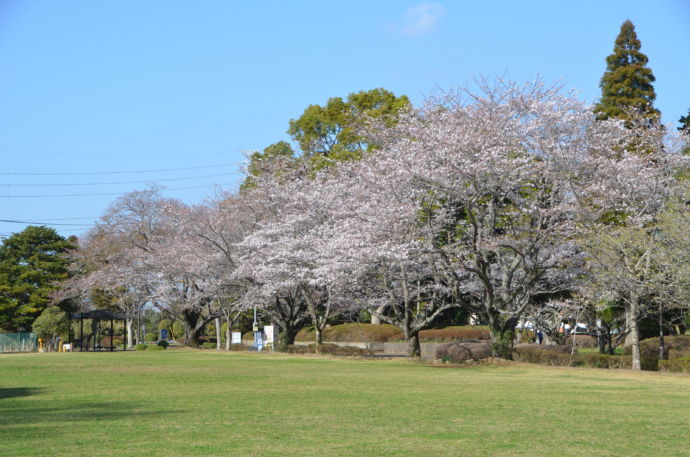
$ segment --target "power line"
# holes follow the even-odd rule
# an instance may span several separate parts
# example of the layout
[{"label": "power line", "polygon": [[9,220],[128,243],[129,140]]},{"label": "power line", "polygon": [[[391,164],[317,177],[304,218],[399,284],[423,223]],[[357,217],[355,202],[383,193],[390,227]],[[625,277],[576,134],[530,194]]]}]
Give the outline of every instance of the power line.
[{"label": "power line", "polygon": [[233,166],[233,164],[227,163],[221,164],[204,166],[179,168],[159,169],[124,171],[85,172],[58,172],[36,173],[12,172],[0,172],[0,175],[9,176],[67,176],[90,175],[101,175],[124,174],[131,174],[150,173],[174,171],[179,171],[203,169],[215,168],[227,166]]},{"label": "power line", "polygon": [[[27,195],[0,195],[0,198],[43,198],[66,197],[80,197],[103,196],[122,195],[128,192],[108,192],[102,193],[61,194]],[[175,188],[171,188],[161,189],[163,192],[179,190],[185,190],[205,188],[210,187],[207,183],[206,185],[192,186]]]},{"label": "power line", "polygon": [[11,187],[61,187],[84,186],[104,185],[127,184],[137,184],[153,182],[161,182],[178,181],[199,179],[221,177],[227,177],[229,173],[224,173],[222,174],[218,174],[198,176],[171,178],[157,179],[153,181],[149,180],[123,181],[103,182],[81,183],[50,183],[28,184],[0,184],[0,186]]},{"label": "power line", "polygon": [[7,223],[23,224],[38,225],[64,226],[87,227],[92,227],[88,224],[82,224],[60,223],[40,222],[32,221],[28,221],[4,219],[0,219],[0,222]]}]

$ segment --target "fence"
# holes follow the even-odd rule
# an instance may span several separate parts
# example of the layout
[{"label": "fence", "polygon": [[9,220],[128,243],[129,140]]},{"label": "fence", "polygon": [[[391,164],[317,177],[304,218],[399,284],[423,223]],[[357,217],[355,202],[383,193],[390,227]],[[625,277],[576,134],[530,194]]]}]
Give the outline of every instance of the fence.
[{"label": "fence", "polygon": [[35,333],[21,332],[23,333],[0,333],[0,353],[7,352],[31,352],[37,350],[37,341]]}]

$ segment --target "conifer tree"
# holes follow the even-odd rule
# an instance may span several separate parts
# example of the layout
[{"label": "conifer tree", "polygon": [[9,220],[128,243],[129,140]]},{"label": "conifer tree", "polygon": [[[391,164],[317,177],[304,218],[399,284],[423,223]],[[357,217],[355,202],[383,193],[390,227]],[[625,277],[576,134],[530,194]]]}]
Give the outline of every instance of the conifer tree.
[{"label": "conifer tree", "polygon": [[634,26],[630,20],[626,20],[621,27],[620,32],[616,38],[613,53],[606,58],[607,68],[600,82],[602,97],[595,107],[595,111],[599,119],[607,119],[611,117],[626,119],[628,110],[637,110],[646,117],[656,120],[660,117],[659,111],[652,106],[656,96],[652,83],[656,80],[651,69],[647,66],[648,57],[640,51],[641,45],[640,41],[637,37]]},{"label": "conifer tree", "polygon": [[690,135],[690,110],[688,110],[688,115],[686,116],[681,116],[679,120],[679,125],[678,130],[687,134]]}]

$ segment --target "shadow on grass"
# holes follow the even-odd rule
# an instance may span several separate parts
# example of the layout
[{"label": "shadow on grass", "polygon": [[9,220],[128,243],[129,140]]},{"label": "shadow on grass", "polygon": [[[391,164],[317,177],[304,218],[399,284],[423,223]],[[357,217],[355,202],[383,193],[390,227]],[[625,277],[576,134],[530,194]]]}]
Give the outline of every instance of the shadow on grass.
[{"label": "shadow on grass", "polygon": [[0,388],[0,400],[5,399],[17,397],[23,397],[35,395],[42,393],[44,390],[43,388],[25,387],[16,387],[14,388]]},{"label": "shadow on grass", "polygon": [[128,401],[109,401],[63,400],[28,398],[38,393],[43,389],[20,388],[0,389],[4,398],[14,397],[14,400],[7,402],[0,401],[0,443],[8,443],[35,435],[37,429],[41,429],[48,440],[58,435],[73,433],[76,430],[85,430],[97,428],[107,429],[115,423],[121,423],[122,419],[131,419],[135,421],[154,421],[175,416],[183,410],[145,408],[142,404]]}]

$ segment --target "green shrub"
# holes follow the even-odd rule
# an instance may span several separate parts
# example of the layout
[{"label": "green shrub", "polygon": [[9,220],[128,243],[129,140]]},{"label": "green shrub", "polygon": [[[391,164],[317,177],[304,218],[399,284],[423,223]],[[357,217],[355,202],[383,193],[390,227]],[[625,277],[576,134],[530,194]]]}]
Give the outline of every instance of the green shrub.
[{"label": "green shrub", "polygon": [[580,354],[576,355],[577,364],[583,366],[594,368],[623,369],[627,369],[631,368],[631,357],[629,356],[612,355],[596,353],[587,353],[585,354]]},{"label": "green shrub", "polygon": [[154,341],[158,341],[158,336],[157,334],[153,332],[148,332],[150,333],[146,333],[144,337],[146,342],[147,341],[151,342]]},{"label": "green shrub", "polygon": [[[331,342],[385,342],[404,338],[403,333],[399,328],[389,324],[382,324],[378,325],[359,323],[349,323],[347,324],[336,325],[325,328],[323,334],[323,340]],[[315,332],[313,327],[307,327],[299,331],[296,337],[296,341],[311,342],[315,341]]]},{"label": "green shrub", "polygon": [[542,365],[559,366],[573,366],[577,365],[577,359],[570,354],[570,350],[567,346],[551,345],[517,345],[513,351],[513,359],[517,361]]},{"label": "green shrub", "polygon": [[184,326],[182,322],[175,320],[172,324],[171,328],[172,332],[172,338],[175,339],[182,338],[184,334]]},{"label": "green shrub", "polygon": [[[589,348],[589,349],[598,347],[597,340],[596,338],[590,335],[575,335],[575,344],[577,349],[584,348]],[[572,346],[573,342],[573,335],[566,337],[565,344],[567,346]]]},{"label": "green shrub", "polygon": [[[655,371],[659,369],[659,337],[646,339],[640,342],[640,360],[642,370]],[[690,336],[680,335],[664,336],[665,349],[664,358],[669,358],[669,354],[672,352],[684,351],[686,349],[690,349]],[[624,355],[631,355],[633,347],[629,346],[624,348]]]},{"label": "green shrub", "polygon": [[372,356],[372,351],[362,348],[351,346],[340,346],[336,344],[329,343],[325,343],[318,346],[314,344],[309,345],[311,352],[324,354],[346,356]]},{"label": "green shrub", "polygon": [[315,345],[311,344],[313,345],[288,345],[286,348],[286,352],[289,353],[300,354],[315,353]]},{"label": "green shrub", "polygon": [[668,360],[662,360],[658,362],[659,371],[666,372],[673,372],[690,373],[690,357],[685,357],[681,358],[671,358]]},{"label": "green shrub", "polygon": [[217,346],[216,343],[210,342],[205,342],[201,344],[202,349],[216,349]]},{"label": "green shrub", "polygon": [[170,331],[172,324],[172,322],[168,319],[163,318],[159,322],[157,327],[159,331],[164,330],[164,329]]},{"label": "green shrub", "polygon": [[690,348],[682,348],[684,347],[677,348],[675,347],[668,350],[668,359],[670,360],[675,359],[686,358],[690,358]]},{"label": "green shrub", "polygon": [[160,340],[157,342],[157,346],[164,347],[162,348],[167,349],[169,345],[168,341],[164,340]]},{"label": "green shrub", "polygon": [[165,347],[158,345],[149,345],[147,351],[159,351],[166,350],[166,347]]},{"label": "green shrub", "polygon": [[147,350],[149,346],[146,344],[140,343],[142,344],[137,344],[133,347],[137,351],[145,351]]},{"label": "green shrub", "polygon": [[490,340],[490,332],[487,326],[453,326],[440,329],[421,330],[419,336],[421,342],[451,342],[461,340]]}]

